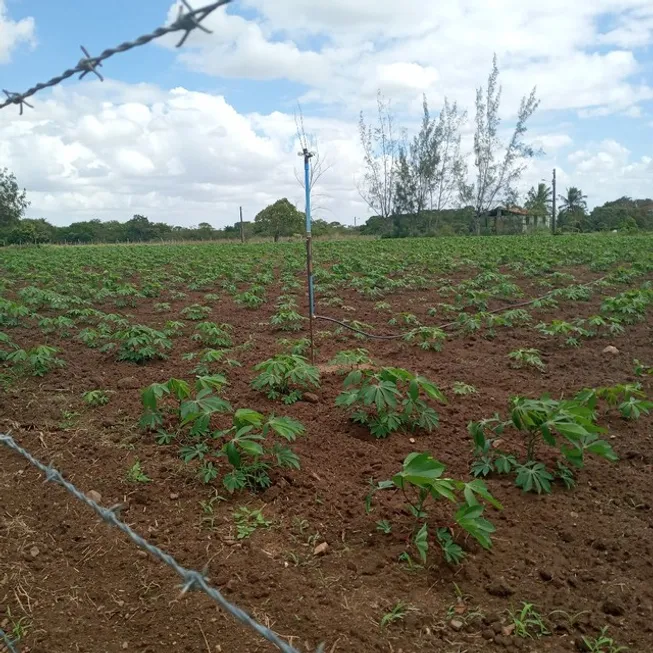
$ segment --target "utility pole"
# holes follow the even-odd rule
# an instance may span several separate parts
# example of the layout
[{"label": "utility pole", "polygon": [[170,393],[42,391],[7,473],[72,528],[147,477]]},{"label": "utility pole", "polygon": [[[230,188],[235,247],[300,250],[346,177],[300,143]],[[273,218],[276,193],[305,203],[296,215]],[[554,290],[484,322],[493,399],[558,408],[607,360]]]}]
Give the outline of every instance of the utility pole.
[{"label": "utility pole", "polygon": [[551,224],[552,234],[555,235],[556,233],[556,203],[557,199],[556,192],[556,168],[553,169],[552,188],[552,213]]},{"label": "utility pole", "polygon": [[304,157],[304,174],[305,196],[306,232],[307,273],[309,313],[309,327],[311,351],[311,363],[314,364],[314,336],[313,332],[314,310],[314,292],[312,262],[312,238],[311,205],[310,170],[310,159],[315,155],[305,147],[298,155]]},{"label": "utility pole", "polygon": [[241,243],[244,243],[244,230],[243,217],[242,206],[239,207],[240,219],[240,237]]}]

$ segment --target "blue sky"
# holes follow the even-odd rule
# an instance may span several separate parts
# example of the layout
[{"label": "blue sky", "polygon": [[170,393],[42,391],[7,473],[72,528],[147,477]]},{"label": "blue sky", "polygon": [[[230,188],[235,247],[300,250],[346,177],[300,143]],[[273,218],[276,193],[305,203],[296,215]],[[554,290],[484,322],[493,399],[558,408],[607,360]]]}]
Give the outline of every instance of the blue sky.
[{"label": "blue sky", "polygon": [[[213,223],[229,223],[238,204],[246,202],[252,214],[281,195],[300,200],[293,156],[294,108],[301,101],[307,130],[314,134],[332,165],[319,188],[328,218],[350,222],[367,211],[356,189],[361,162],[355,134],[359,110],[370,116],[378,89],[392,100],[400,122],[410,130],[417,121],[423,92],[436,114],[445,96],[458,101],[473,115],[474,88],[485,82],[496,47],[504,92],[502,109],[507,129],[522,97],[535,84],[542,103],[530,125],[529,136],[547,152],[524,174],[523,191],[558,167],[562,185],[581,185],[592,206],[621,195],[653,195],[653,4],[650,0],[595,0],[591,7],[555,0],[545,4],[521,0],[463,0],[444,7],[404,0],[400,14],[391,0],[338,0],[317,4],[312,0],[236,0],[226,9],[219,9],[205,22],[215,34],[193,34],[187,45],[177,51],[167,39],[113,57],[102,67],[106,85],[68,79],[53,93],[44,90],[33,98],[36,109],[19,120],[12,106],[0,113],[0,163],[18,171],[32,198],[31,212],[61,223],[89,217],[128,219],[132,210],[171,222],[197,223],[210,212]],[[18,92],[77,63],[82,43],[93,54],[163,25],[175,3],[168,0],[114,0],[96,3],[0,0],[0,87]],[[463,145],[469,144],[473,121],[463,130]],[[36,151],[45,161],[33,162]]]}]

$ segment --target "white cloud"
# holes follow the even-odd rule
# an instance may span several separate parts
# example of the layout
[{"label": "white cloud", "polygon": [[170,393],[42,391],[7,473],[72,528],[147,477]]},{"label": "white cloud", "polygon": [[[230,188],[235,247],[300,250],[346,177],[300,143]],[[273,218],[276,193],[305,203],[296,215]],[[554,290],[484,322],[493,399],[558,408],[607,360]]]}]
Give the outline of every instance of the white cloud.
[{"label": "white cloud", "polygon": [[[20,116],[8,113],[0,124],[0,157],[26,187],[31,201],[30,216],[47,218],[58,224],[97,217],[104,219],[129,219],[133,213],[142,213],[154,220],[189,225],[205,220],[219,227],[236,221],[240,204],[249,220],[266,205],[284,196],[301,206],[304,196],[294,174],[301,164],[296,152],[294,116],[282,113],[241,115],[222,97],[180,89],[150,94],[147,102],[133,101],[133,90],[127,85],[90,83],[69,89],[60,86],[50,100],[42,97],[37,110]],[[356,125],[333,120],[309,118],[309,127],[319,138],[321,151],[333,165],[316,192],[324,219],[350,221],[366,213],[353,183],[359,164]],[[103,88],[112,101],[105,100],[100,93]]]},{"label": "white cloud", "polygon": [[32,46],[35,45],[35,20],[31,17],[24,18],[16,21],[9,18],[5,4],[5,0],[0,0],[0,65],[10,61],[12,52],[20,43],[25,43]]},{"label": "white cloud", "polygon": [[[504,87],[505,111],[515,113],[520,97],[537,84],[543,109],[567,109],[612,111],[626,110],[641,101],[653,98],[653,88],[640,80],[641,70],[633,49],[650,43],[649,29],[653,12],[650,0],[600,0],[590,3],[572,3],[562,0],[536,4],[519,0],[461,0],[455,3],[425,3],[420,0],[364,0],[354,3],[348,0],[317,3],[313,0],[286,0],[278,2],[243,0],[244,5],[259,12],[255,20],[216,11],[205,21],[215,34],[194,34],[188,49],[179,55],[182,62],[217,76],[241,76],[257,79],[283,78],[308,85],[304,100],[330,104],[344,103],[355,111],[373,104],[377,89],[386,87],[396,101],[410,107],[424,91],[438,105],[445,95],[470,107],[475,88],[486,80],[494,50],[498,53]],[[607,16],[613,20],[602,32],[598,27]],[[631,35],[627,38],[618,36],[616,29]],[[311,37],[320,39],[311,49]]]}]

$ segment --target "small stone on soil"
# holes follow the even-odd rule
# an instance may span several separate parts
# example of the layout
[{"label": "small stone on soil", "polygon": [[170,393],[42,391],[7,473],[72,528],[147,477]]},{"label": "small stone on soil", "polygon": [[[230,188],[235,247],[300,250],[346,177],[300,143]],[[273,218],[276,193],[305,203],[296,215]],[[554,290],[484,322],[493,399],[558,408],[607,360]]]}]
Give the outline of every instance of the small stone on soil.
[{"label": "small stone on soil", "polygon": [[96,503],[101,503],[102,498],[101,494],[98,491],[92,490],[85,494],[87,498]]},{"label": "small stone on soil", "polygon": [[324,542],[322,542],[315,547],[313,553],[316,557],[317,556],[325,555],[328,549],[328,543]]},{"label": "small stone on soil", "polygon": [[32,546],[34,547],[31,547],[29,553],[31,557],[31,558],[35,559],[40,554],[40,550],[36,546]]},{"label": "small stone on soil", "polygon": [[610,354],[614,355],[619,354],[619,350],[615,347],[610,345],[604,348],[602,353],[606,354]]},{"label": "small stone on soil", "polygon": [[464,624],[464,622],[460,620],[456,619],[452,619],[449,623],[450,627],[455,631],[459,631],[463,628]]},{"label": "small stone on soil", "polygon": [[303,401],[305,401],[309,403],[319,403],[320,400],[318,395],[309,392],[305,392],[302,396]]},{"label": "small stone on soil", "polygon": [[170,493],[169,498],[172,500],[176,500],[178,499],[180,495],[177,493]]}]

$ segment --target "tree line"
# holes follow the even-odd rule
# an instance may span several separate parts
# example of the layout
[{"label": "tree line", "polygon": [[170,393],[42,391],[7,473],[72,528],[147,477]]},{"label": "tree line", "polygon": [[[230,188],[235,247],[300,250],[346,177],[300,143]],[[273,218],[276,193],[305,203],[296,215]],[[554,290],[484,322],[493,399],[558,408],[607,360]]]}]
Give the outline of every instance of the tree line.
[{"label": "tree line", "polygon": [[[161,222],[153,222],[148,217],[138,214],[123,222],[116,220],[103,221],[99,219],[75,222],[66,226],[55,226],[43,219],[31,219],[23,217],[29,205],[26,190],[20,188],[13,173],[4,168],[0,173],[0,245],[23,244],[78,244],[182,241],[241,240],[241,222],[217,229],[207,222],[202,222],[193,227],[174,226]],[[270,237],[276,242],[283,237],[292,237],[304,231],[305,216],[286,198],[282,198],[259,212],[253,221],[242,221],[243,239]],[[313,223],[313,234],[317,237],[351,235],[355,230],[339,223],[316,219]]]},{"label": "tree line", "polygon": [[[423,96],[421,124],[416,134],[409,140],[406,130],[398,127],[390,102],[378,93],[374,124],[367,123],[362,111],[360,115],[359,133],[365,170],[359,183],[359,193],[375,216],[362,228],[363,233],[393,237],[457,234],[479,234],[496,233],[497,221],[488,218],[499,207],[518,209],[511,216],[508,210],[501,233],[520,233],[527,230],[548,228],[552,223],[553,197],[551,187],[544,183],[531,187],[522,203],[519,192],[520,181],[529,161],[544,152],[526,141],[528,122],[540,105],[534,88],[521,99],[515,123],[506,140],[501,137],[500,113],[502,89],[499,83],[499,71],[495,54],[486,85],[476,89],[473,150],[465,155],[461,149],[461,132],[468,119],[467,112],[446,97],[438,117],[431,116],[427,99]],[[555,227],[562,232],[653,229],[653,200],[623,197],[588,212],[586,197],[578,187],[571,187],[557,197],[560,211],[556,213]]]}]

